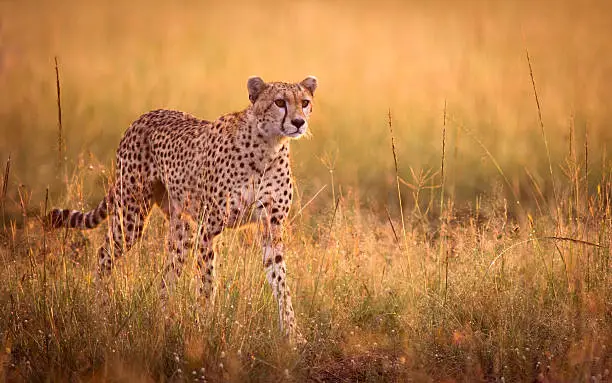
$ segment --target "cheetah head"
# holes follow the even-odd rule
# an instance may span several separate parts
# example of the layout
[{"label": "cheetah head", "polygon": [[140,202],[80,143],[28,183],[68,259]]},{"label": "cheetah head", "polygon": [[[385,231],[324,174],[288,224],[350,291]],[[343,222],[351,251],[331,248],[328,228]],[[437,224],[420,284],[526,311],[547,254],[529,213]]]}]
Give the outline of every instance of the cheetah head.
[{"label": "cheetah head", "polygon": [[265,136],[273,139],[298,138],[307,133],[309,116],[312,111],[312,100],[317,84],[317,79],[313,76],[309,76],[299,83],[265,82],[259,77],[250,77],[247,86],[254,116],[257,122],[257,129]]}]

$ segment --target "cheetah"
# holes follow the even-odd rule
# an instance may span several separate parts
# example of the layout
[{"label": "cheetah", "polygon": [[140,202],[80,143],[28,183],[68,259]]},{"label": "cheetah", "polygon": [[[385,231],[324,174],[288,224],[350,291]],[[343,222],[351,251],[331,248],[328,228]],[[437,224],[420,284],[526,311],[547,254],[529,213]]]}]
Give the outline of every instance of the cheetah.
[{"label": "cheetah", "polygon": [[65,209],[53,209],[47,217],[46,224],[52,228],[92,229],[110,216],[110,225],[103,244],[98,251],[98,278],[110,275],[116,260],[129,250],[142,235],[144,226],[153,206],[159,206],[169,223],[166,247],[167,255],[161,284],[162,296],[166,296],[176,279],[180,276],[190,250],[197,256],[197,290],[206,302],[213,302],[215,294],[215,252],[212,241],[226,228],[237,228],[250,223],[262,223],[263,269],[278,305],[280,330],[292,343],[304,341],[297,327],[288,284],[282,233],[292,201],[293,191],[289,144],[291,140],[308,134],[308,122],[312,109],[312,100],[318,82],[315,77],[309,76],[299,83],[265,82],[259,77],[251,77],[246,81],[250,103],[243,111],[223,115],[214,121],[202,120],[180,111],[156,110],[142,115],[126,130],[116,153],[115,176],[107,194],[95,209],[87,212]]}]

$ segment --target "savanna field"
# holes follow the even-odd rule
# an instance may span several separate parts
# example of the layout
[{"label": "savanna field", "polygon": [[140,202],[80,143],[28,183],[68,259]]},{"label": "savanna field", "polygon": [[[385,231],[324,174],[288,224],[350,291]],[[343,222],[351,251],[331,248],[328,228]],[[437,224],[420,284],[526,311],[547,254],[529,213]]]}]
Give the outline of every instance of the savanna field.
[{"label": "savanna field", "polygon": [[[612,6],[605,1],[339,1],[62,1],[2,0],[0,6],[0,375],[4,381],[127,381],[500,382],[612,382],[612,147]],[[249,105],[245,80],[255,74],[269,81],[298,82],[310,73],[319,79],[310,126],[312,137],[291,143],[296,193],[285,235],[288,272],[298,323],[308,343],[294,347],[279,333],[277,307],[262,269],[260,241],[255,229],[225,231],[218,240],[217,302],[201,311],[190,283],[196,266],[192,259],[163,309],[159,288],[167,224],[159,211],[153,212],[142,239],[120,262],[108,282],[96,283],[97,249],[102,243],[106,228],[88,231],[44,230],[40,218],[53,207],[92,209],[104,196],[111,177],[115,150],[126,127],[143,113],[158,108],[178,109],[208,120]]]}]

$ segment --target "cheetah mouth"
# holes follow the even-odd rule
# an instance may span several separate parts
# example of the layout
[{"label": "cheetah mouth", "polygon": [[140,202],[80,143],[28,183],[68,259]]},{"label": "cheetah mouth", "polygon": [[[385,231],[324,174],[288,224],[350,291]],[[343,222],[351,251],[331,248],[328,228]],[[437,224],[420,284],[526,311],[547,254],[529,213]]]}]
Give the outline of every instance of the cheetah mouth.
[{"label": "cheetah mouth", "polygon": [[305,134],[306,130],[307,129],[302,129],[298,128],[294,131],[290,133],[285,131],[285,136],[289,137],[290,138],[296,138],[300,137]]}]

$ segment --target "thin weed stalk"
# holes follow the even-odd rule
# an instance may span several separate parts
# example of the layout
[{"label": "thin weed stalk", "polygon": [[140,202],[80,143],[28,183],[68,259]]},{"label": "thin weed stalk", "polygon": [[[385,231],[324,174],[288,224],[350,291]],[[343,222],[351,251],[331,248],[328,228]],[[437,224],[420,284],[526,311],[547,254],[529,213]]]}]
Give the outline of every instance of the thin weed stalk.
[{"label": "thin weed stalk", "polygon": [[[584,210],[582,215],[586,217],[589,211],[588,181],[588,173],[589,159],[588,152],[589,154],[588,145],[588,129],[585,125],[584,146],[584,196],[585,200],[584,203]],[[585,249],[587,257],[587,275],[586,277],[587,291],[590,291],[591,283],[591,252]],[[587,243],[589,239],[589,233],[585,225],[583,225],[583,230]]]},{"label": "thin weed stalk", "polygon": [[387,207],[385,207],[385,210],[388,221],[392,230],[393,235],[396,243],[397,244],[399,249],[401,250],[401,243],[398,236],[392,221],[390,213]]},{"label": "thin weed stalk", "polygon": [[[388,109],[388,125],[390,133],[391,139],[391,147],[393,156],[395,173],[398,200],[401,220],[402,228],[402,233],[404,245],[404,250],[407,251],[407,241],[405,219],[404,217],[402,199],[400,185],[400,181],[398,165],[396,149],[395,143],[395,139],[393,131],[392,116],[391,109]],[[411,281],[413,277],[412,274],[412,268],[410,259],[408,256],[408,272]]]},{"label": "thin weed stalk", "polygon": [[326,168],[328,169],[330,175],[330,179],[332,191],[332,202],[337,200],[336,195],[335,184],[334,175],[336,160],[336,155],[326,154],[321,160]]},{"label": "thin weed stalk", "polygon": [[588,186],[589,164],[589,157],[588,134],[588,126],[585,126],[584,145],[584,178],[585,176],[584,187],[585,208],[588,212],[589,202],[588,193],[589,191]]},{"label": "thin weed stalk", "polygon": [[532,190],[533,196],[533,201],[535,202],[537,210],[540,216],[544,214],[540,202],[541,200],[543,206],[545,203],[545,198],[541,189],[537,181],[533,175],[525,165],[524,170],[532,185],[534,192]]},{"label": "thin weed stalk", "polygon": [[6,203],[6,198],[8,190],[8,185],[10,169],[11,161],[11,157],[10,154],[6,163],[4,174],[2,188],[2,193],[0,196],[0,205],[2,209],[1,213],[3,218],[3,227],[6,231],[6,224],[5,217],[6,213],[5,209]]},{"label": "thin weed stalk", "polygon": [[[567,222],[573,222],[575,218],[579,215],[580,207],[580,198],[581,188],[579,187],[580,177],[580,168],[576,153],[576,139],[574,117],[570,118],[569,131],[569,150],[568,154],[566,175],[569,181],[570,198],[568,198],[566,209],[567,211]],[[568,253],[570,266],[574,265],[574,259],[573,255],[583,250],[581,247],[574,247],[574,243],[568,243],[569,249]],[[561,259],[563,260],[563,250],[558,246],[556,246]],[[569,287],[569,270],[566,265],[566,277]]]},{"label": "thin weed stalk", "polygon": [[[19,185],[18,190],[19,203],[21,211],[23,229],[27,240],[29,238],[29,234],[28,215],[27,216],[29,198],[27,189],[25,190],[23,185]],[[27,242],[28,248],[31,248],[29,240]]]},{"label": "thin weed stalk", "polygon": [[[445,172],[446,138],[446,124],[447,102],[445,98],[443,114],[442,137],[441,168],[440,206],[441,240],[438,259],[441,264],[444,258],[445,277],[444,280],[444,306],[446,306],[447,293],[448,287],[448,257],[445,253],[446,247],[446,220],[444,215],[445,191]],[[443,266],[440,264],[438,269],[440,274]],[[441,281],[441,275],[439,275],[439,281]]]},{"label": "thin weed stalk", "polygon": [[297,218],[302,216],[302,212],[317,198],[322,191],[326,189],[327,185],[323,185],[306,203],[302,205],[298,212],[294,214],[292,218],[289,221],[288,226],[290,226]]},{"label": "thin weed stalk", "polygon": [[445,171],[446,137],[446,121],[447,103],[445,99],[443,115],[442,140],[441,165],[441,177],[440,200],[440,216],[442,219],[444,207],[445,178],[445,174],[444,169]]},{"label": "thin weed stalk", "polygon": [[[576,156],[575,143],[575,128],[573,118],[570,122],[569,131],[569,152],[570,166],[568,170],[568,174],[571,178],[570,181],[572,182],[574,189],[574,203],[575,209],[579,209],[578,208],[580,202],[579,173],[579,169]],[[569,219],[571,220],[572,209],[568,209],[570,215]]]},{"label": "thin weed stalk", "polygon": [[[63,128],[62,117],[61,96],[61,92],[59,70],[57,55],[54,59],[55,64],[56,86],[57,115],[58,127],[58,170],[62,171],[65,165],[64,158],[65,157],[64,150],[64,145]],[[66,174],[64,168],[64,177]]]},{"label": "thin weed stalk", "polygon": [[[43,303],[43,309],[46,314],[47,311],[47,281],[46,283],[47,277],[47,251],[46,234],[46,230],[43,230],[43,280],[42,284],[43,296],[42,295]],[[50,189],[46,188],[44,208],[44,214],[43,218],[47,216],[49,195],[49,190]]]},{"label": "thin weed stalk", "polygon": [[558,230],[560,230],[559,209],[558,199],[553,171],[552,164],[549,147],[542,116],[541,108],[536,86],[529,54],[527,47],[525,50],[532,85],[536,104],[537,107],[539,123],[544,143],[549,167],[549,171],[551,179],[552,188],[555,205],[555,214],[552,215],[556,219],[557,223]]}]

